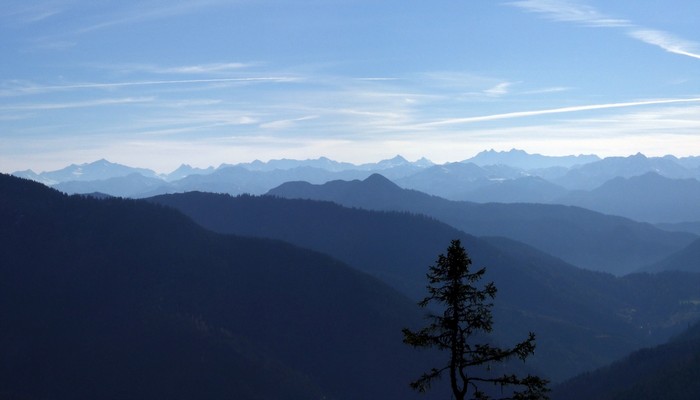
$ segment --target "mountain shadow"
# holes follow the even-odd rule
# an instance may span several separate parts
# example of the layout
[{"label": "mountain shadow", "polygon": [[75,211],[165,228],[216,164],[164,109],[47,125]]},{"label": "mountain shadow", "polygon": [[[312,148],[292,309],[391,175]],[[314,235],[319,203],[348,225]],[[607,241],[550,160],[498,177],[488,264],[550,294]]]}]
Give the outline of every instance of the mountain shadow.
[{"label": "mountain shadow", "polygon": [[503,236],[525,243],[580,267],[620,275],[634,271],[642,266],[662,259],[686,246],[697,238],[694,234],[663,231],[649,224],[639,223],[624,218],[605,215],[578,207],[540,204],[508,204],[494,203],[480,204],[447,200],[412,190],[403,189],[380,175],[375,174],[362,181],[334,181],[321,185],[314,185],[303,182],[288,182],[268,192],[271,195],[289,198],[301,198],[332,201],[345,206],[363,208],[371,210],[394,210],[423,214],[437,219],[465,232],[479,236]]},{"label": "mountain shadow", "polygon": [[487,267],[486,279],[494,281],[499,290],[496,302],[496,336],[498,341],[507,344],[519,339],[531,329],[537,333],[538,353],[530,365],[551,379],[561,380],[586,370],[601,366],[643,346],[659,343],[697,317],[695,305],[682,303],[689,299],[700,299],[700,275],[661,274],[654,276],[643,274],[617,278],[607,274],[579,269],[524,244],[503,238],[477,238],[431,218],[402,212],[380,212],[347,208],[328,202],[286,199],[269,196],[232,196],[193,192],[156,197],[147,200],[177,208],[205,227],[220,232],[279,239],[328,254],[350,265],[380,278],[416,300],[425,297],[425,274],[428,267],[451,239],[460,238],[477,267]]},{"label": "mountain shadow", "polygon": [[422,320],[414,303],[379,281],[329,257],[274,240],[246,238],[208,232],[175,210],[141,201],[67,196],[31,181],[0,174],[0,313],[3,319],[0,336],[0,398],[41,399],[167,398],[172,399],[304,399],[413,398],[407,382],[433,360],[429,354],[417,354],[401,343],[401,327]]}]

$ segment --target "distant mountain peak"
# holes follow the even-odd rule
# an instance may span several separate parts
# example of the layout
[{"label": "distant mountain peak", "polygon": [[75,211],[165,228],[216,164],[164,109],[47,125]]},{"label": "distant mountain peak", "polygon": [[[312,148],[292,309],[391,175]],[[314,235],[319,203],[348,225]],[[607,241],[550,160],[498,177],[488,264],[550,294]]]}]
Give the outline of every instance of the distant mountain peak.
[{"label": "distant mountain peak", "polygon": [[397,155],[392,158],[383,160],[377,163],[377,165],[384,166],[395,166],[404,165],[409,163],[404,157],[400,155]]},{"label": "distant mountain peak", "polygon": [[530,155],[525,150],[513,148],[507,152],[508,154],[513,154],[526,155]]},{"label": "distant mountain peak", "polygon": [[506,154],[518,154],[527,155],[529,154],[525,151],[520,149],[512,148],[510,150],[506,151],[498,151],[491,148],[492,149],[482,151],[477,154],[477,156],[481,155],[485,155]]},{"label": "distant mountain peak", "polygon": [[381,185],[385,186],[398,187],[396,184],[384,176],[378,173],[373,173],[363,181],[364,183],[369,184],[374,186]]},{"label": "distant mountain peak", "polygon": [[528,170],[555,167],[564,167],[569,168],[579,164],[585,164],[601,160],[598,156],[592,155],[585,155],[551,156],[547,156],[539,154],[530,154],[523,150],[514,148],[508,151],[496,151],[492,149],[478,153],[477,155],[469,159],[461,161],[464,163],[471,162],[479,166],[496,165],[506,165],[512,167]]},{"label": "distant mountain peak", "polygon": [[429,167],[435,165],[433,162],[425,157],[421,157],[421,158],[415,161],[414,164],[420,167]]}]

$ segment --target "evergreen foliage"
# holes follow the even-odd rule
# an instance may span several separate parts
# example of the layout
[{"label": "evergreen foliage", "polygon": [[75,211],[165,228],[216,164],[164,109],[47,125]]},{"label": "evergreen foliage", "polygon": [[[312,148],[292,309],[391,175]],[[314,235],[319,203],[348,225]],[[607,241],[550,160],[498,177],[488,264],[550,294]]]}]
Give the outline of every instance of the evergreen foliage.
[{"label": "evergreen foliage", "polygon": [[[472,337],[479,332],[492,332],[492,301],[497,291],[492,281],[481,288],[475,286],[485,273],[485,267],[475,272],[470,271],[471,260],[459,240],[453,240],[447,250],[447,255],[440,254],[434,266],[430,266],[427,276],[429,283],[428,287],[429,296],[418,303],[423,308],[433,302],[445,308],[442,315],[432,315],[428,317],[431,322],[428,326],[417,331],[404,328],[404,343],[416,347],[436,348],[449,351],[449,361],[445,367],[433,368],[411,383],[413,389],[423,392],[430,387],[432,381],[441,376],[443,372],[448,371],[452,392],[457,400],[462,400],[470,396],[474,399],[487,399],[491,398],[483,388],[484,384],[490,383],[501,387],[514,386],[523,388],[509,393],[504,399],[546,399],[547,381],[531,374],[521,378],[513,374],[506,374],[499,376],[489,374],[490,364],[502,362],[512,358],[524,360],[535,351],[535,335],[531,332],[528,338],[511,348],[504,349],[488,343],[480,344],[472,343]],[[483,366],[487,370],[484,375]]]}]

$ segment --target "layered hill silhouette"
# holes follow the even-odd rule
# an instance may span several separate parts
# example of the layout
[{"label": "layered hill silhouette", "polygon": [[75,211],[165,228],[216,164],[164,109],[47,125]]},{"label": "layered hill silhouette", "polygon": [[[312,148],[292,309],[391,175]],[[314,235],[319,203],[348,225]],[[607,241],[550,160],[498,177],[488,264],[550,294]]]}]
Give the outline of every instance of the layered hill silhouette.
[{"label": "layered hill silhouette", "polygon": [[677,252],[662,260],[652,264],[642,269],[644,271],[656,272],[661,271],[681,271],[700,272],[700,240],[696,240],[685,248]]},{"label": "layered hill silhouette", "polygon": [[627,157],[610,157],[601,159],[593,155],[553,157],[513,149],[507,152],[485,151],[467,160],[437,165],[424,158],[411,162],[400,156],[372,163],[358,165],[324,158],[301,160],[284,159],[233,164],[222,164],[217,167],[197,168],[184,164],[169,173],[160,174],[148,169],[131,167],[102,160],[78,165],[73,164],[59,170],[37,173],[30,170],[18,171],[13,175],[38,181],[70,194],[82,194],[98,192],[120,197],[141,198],[160,194],[199,191],[233,194],[262,194],[285,182],[302,181],[319,184],[334,180],[364,179],[373,173],[379,173],[406,189],[411,189],[457,201],[516,203],[537,203],[574,205],[643,222],[658,223],[687,223],[700,221],[700,207],[696,207],[700,183],[699,157],[677,158],[673,156],[649,157],[639,154]]},{"label": "layered hill silhouette", "polygon": [[401,211],[423,214],[437,219],[465,232],[479,236],[502,236],[523,242],[562,259],[576,266],[620,275],[634,271],[645,265],[660,260],[690,244],[697,237],[692,234],[663,231],[651,225],[570,206],[535,204],[524,204],[478,203],[451,201],[412,190],[403,189],[382,176],[375,174],[362,181],[334,181],[321,185],[315,185],[304,182],[288,182],[267,193],[274,196],[332,201],[345,206],[374,210]]},{"label": "layered hill silhouette", "polygon": [[597,187],[614,178],[628,178],[654,172],[669,178],[678,179],[697,177],[697,171],[684,166],[682,162],[673,156],[663,157],[646,157],[642,153],[627,157],[609,157],[602,160],[586,164],[572,169],[554,182],[570,189],[589,190]]},{"label": "layered hill silhouette", "polygon": [[660,223],[654,225],[661,229],[673,232],[686,232],[694,234],[700,236],[700,220],[695,222],[668,223]]},{"label": "layered hill silhouette", "polygon": [[700,382],[697,378],[700,373],[700,324],[695,324],[684,333],[673,339],[669,343],[652,348],[640,350],[611,365],[593,372],[584,374],[556,387],[552,395],[553,400],[654,400],[658,399],[695,400],[700,392]]},{"label": "layered hill silhouette", "polygon": [[700,297],[700,275],[683,274],[637,275],[621,278],[576,268],[524,244],[503,238],[477,238],[431,218],[415,214],[345,208],[330,202],[285,199],[269,196],[232,196],[193,192],[155,197],[147,200],[177,208],[206,228],[219,232],[279,239],[328,254],[356,268],[377,276],[416,300],[425,296],[425,273],[437,254],[443,251],[444,243],[454,238],[460,238],[478,267],[487,267],[487,280],[493,280],[499,290],[496,302],[496,337],[504,343],[511,343],[531,329],[538,334],[538,353],[531,365],[551,379],[560,380],[580,372],[603,365],[637,348],[665,340],[669,334],[685,326],[686,318],[695,318],[695,305],[683,301]]},{"label": "layered hill silhouette", "polygon": [[148,177],[138,173],[132,173],[125,176],[119,176],[106,179],[83,181],[68,181],[55,184],[52,187],[62,192],[73,194],[103,193],[114,196],[127,197],[139,197],[144,193],[155,192],[159,192],[163,190],[167,190],[167,183],[160,179],[152,177]]},{"label": "layered hill silhouette", "polygon": [[0,314],[3,318],[0,334],[0,398],[32,399],[169,398],[305,399],[412,398],[407,383],[432,362],[429,354],[417,353],[401,343],[401,327],[422,322],[414,303],[379,281],[329,257],[277,241],[218,234],[203,229],[175,210],[152,204],[130,200],[68,196],[30,181],[0,174]]},{"label": "layered hill silhouette", "polygon": [[573,192],[559,199],[559,203],[574,205],[609,214],[622,216],[640,221],[676,223],[692,221],[700,221],[700,181],[691,178],[681,179],[673,179],[665,177],[655,172],[650,172],[643,175],[628,178],[618,177],[606,182],[596,189],[586,192]]}]

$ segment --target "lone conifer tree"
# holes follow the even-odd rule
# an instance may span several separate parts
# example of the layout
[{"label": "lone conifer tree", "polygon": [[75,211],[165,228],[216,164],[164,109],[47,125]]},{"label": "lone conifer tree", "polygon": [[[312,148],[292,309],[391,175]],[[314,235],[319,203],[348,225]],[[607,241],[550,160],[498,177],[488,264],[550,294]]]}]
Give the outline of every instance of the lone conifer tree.
[{"label": "lone conifer tree", "polygon": [[502,387],[515,386],[514,390],[502,391],[508,395],[500,399],[547,399],[547,381],[531,374],[521,379],[515,375],[505,375],[499,376],[489,375],[486,371],[491,363],[497,363],[516,357],[522,360],[535,352],[535,335],[531,332],[528,338],[509,349],[504,349],[487,344],[474,344],[469,341],[470,337],[477,332],[492,332],[492,300],[497,290],[492,281],[480,289],[474,285],[483,277],[485,272],[483,268],[475,272],[470,272],[471,260],[459,240],[453,240],[447,250],[447,255],[441,254],[427,275],[429,296],[417,304],[424,308],[432,301],[445,308],[443,315],[429,315],[430,325],[418,331],[403,330],[405,343],[415,347],[432,347],[449,352],[449,360],[446,366],[439,368],[433,368],[411,384],[412,388],[422,392],[429,388],[432,381],[448,370],[452,392],[457,400],[472,399],[489,399],[488,394],[483,391],[483,385],[488,383]]}]

